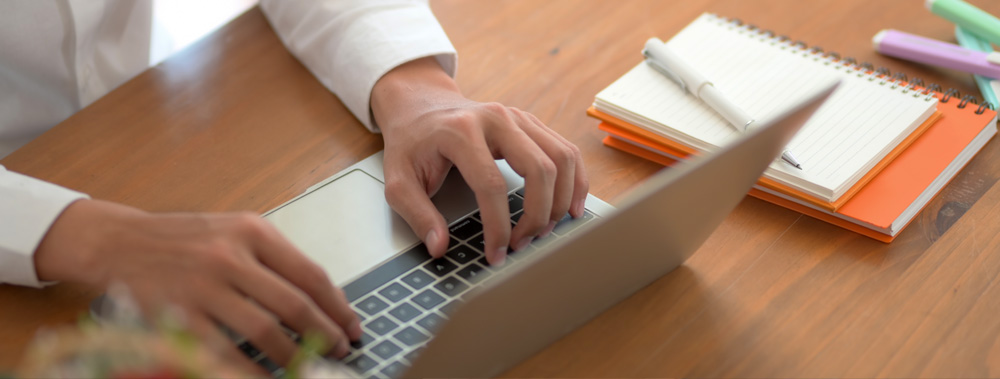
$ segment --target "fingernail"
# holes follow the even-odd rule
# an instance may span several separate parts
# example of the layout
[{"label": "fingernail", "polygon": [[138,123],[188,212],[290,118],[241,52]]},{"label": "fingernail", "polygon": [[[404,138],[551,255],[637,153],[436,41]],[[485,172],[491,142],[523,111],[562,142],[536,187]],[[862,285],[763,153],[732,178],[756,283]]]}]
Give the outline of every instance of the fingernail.
[{"label": "fingernail", "polygon": [[532,240],[533,239],[531,236],[527,236],[523,238],[515,245],[515,250],[520,250],[527,246]]},{"label": "fingernail", "polygon": [[350,325],[348,330],[349,336],[352,340],[356,340],[361,338],[363,331],[361,327],[360,321],[355,321]]},{"label": "fingernail", "polygon": [[555,226],[556,226],[556,221],[550,221],[550,222],[542,232],[540,233],[539,237],[546,237],[553,231]]},{"label": "fingernail", "polygon": [[[439,239],[438,232],[437,234],[435,229],[431,229],[427,234],[424,240],[426,245],[429,247],[436,247],[438,243]],[[427,249],[430,250],[432,249]]]},{"label": "fingernail", "polygon": [[506,259],[506,253],[508,248],[506,247],[502,247],[495,251],[494,256],[493,263],[491,263],[495,266],[500,266],[504,264]]},{"label": "fingernail", "polygon": [[579,201],[575,204],[574,209],[575,217],[580,217],[583,215],[585,206],[585,201],[581,200],[582,201]]}]

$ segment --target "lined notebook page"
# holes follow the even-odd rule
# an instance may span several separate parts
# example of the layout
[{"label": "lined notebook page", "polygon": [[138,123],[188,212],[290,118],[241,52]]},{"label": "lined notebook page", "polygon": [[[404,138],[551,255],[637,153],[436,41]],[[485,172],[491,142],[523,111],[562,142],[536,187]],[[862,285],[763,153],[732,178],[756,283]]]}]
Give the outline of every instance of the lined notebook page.
[{"label": "lined notebook page", "polygon": [[[764,174],[775,180],[826,201],[835,201],[890,152],[936,110],[936,100],[866,75],[858,76],[855,70],[757,32],[736,25],[714,15],[704,14],[667,42],[668,46],[694,66],[719,89],[761,123],[791,107],[809,94],[815,93],[834,81],[841,80],[841,85],[787,147],[803,165],[803,171],[777,161]],[[708,106],[644,63],[641,63],[596,96],[595,106],[598,110],[703,151],[715,148],[738,136],[739,132]]]}]

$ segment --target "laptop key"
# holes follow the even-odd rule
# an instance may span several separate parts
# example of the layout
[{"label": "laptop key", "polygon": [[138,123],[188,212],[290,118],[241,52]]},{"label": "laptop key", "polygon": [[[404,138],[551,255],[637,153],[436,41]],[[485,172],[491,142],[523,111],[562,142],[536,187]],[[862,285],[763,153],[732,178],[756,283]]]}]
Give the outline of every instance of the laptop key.
[{"label": "laptop key", "polygon": [[513,221],[515,223],[519,222],[519,220],[524,213],[523,210],[511,215],[511,221]]},{"label": "laptop key", "polygon": [[385,335],[398,327],[398,324],[397,324],[385,316],[380,316],[380,317],[366,324],[365,327],[380,336]]},{"label": "laptop key", "polygon": [[416,349],[415,349],[404,355],[404,358],[411,363],[414,362],[417,357],[422,352],[423,348],[421,347]]},{"label": "laptop key", "polygon": [[435,284],[435,288],[450,297],[456,297],[469,287],[455,276],[450,276]]},{"label": "laptop key", "polygon": [[525,189],[524,187],[520,187],[515,193],[521,197],[523,198],[525,195]]},{"label": "laptop key", "polygon": [[403,299],[409,295],[413,293],[402,285],[398,283],[394,283],[379,291],[379,294],[386,298],[392,302],[397,302]]},{"label": "laptop key", "polygon": [[446,316],[452,314],[456,308],[462,304],[463,302],[460,300],[454,300],[440,308],[441,312],[443,312]]},{"label": "laptop key", "polygon": [[279,377],[279,374],[282,374],[284,370],[280,365],[268,358],[263,358],[258,362],[258,366],[259,365],[273,377]]},{"label": "laptop key", "polygon": [[[468,245],[474,247],[477,251],[481,252],[485,251],[485,241],[484,232],[476,236],[468,241],[467,242]],[[513,229],[517,225],[513,222],[510,223],[510,228]]]},{"label": "laptop key", "polygon": [[420,311],[412,305],[407,302],[401,304],[395,308],[389,311],[390,314],[400,321],[405,323],[411,320],[419,315]]},{"label": "laptop key", "polygon": [[388,304],[374,296],[369,296],[369,297],[357,304],[357,308],[364,312],[370,316],[374,316],[374,315],[388,307]]},{"label": "laptop key", "polygon": [[485,256],[476,261],[478,263],[484,267],[487,267],[494,271],[497,270],[502,269],[505,265],[498,266],[490,264]]},{"label": "laptop key", "polygon": [[428,274],[425,271],[418,269],[408,275],[402,279],[403,282],[409,285],[413,288],[418,290],[432,283],[434,279]]},{"label": "laptop key", "polygon": [[394,355],[402,351],[402,348],[397,345],[389,340],[385,340],[371,348],[371,352],[383,359],[389,359]]},{"label": "laptop key", "polygon": [[394,334],[395,338],[404,344],[408,346],[414,346],[419,344],[429,339],[429,337],[416,329],[412,327],[408,327]]},{"label": "laptop key", "polygon": [[457,268],[457,266],[449,260],[444,258],[443,258],[433,260],[424,266],[425,269],[430,272],[439,277],[445,276],[446,275]]},{"label": "laptop key", "polygon": [[390,378],[397,378],[404,374],[405,370],[406,370],[407,366],[399,361],[396,361],[386,366],[381,372],[384,376],[385,375]]},{"label": "laptop key", "polygon": [[470,283],[477,284],[490,275],[489,271],[482,266],[476,263],[472,263],[455,273]]},{"label": "laptop key", "polygon": [[494,265],[489,263],[485,256],[476,261],[477,263],[484,267],[488,268],[492,271],[499,271],[513,264],[515,260],[511,259],[506,259],[503,264],[499,265]]},{"label": "laptop key", "polygon": [[421,244],[398,256],[390,260],[369,273],[342,287],[349,302],[353,302],[363,296],[413,268],[432,258],[427,251],[425,246]]},{"label": "laptop key", "polygon": [[445,320],[440,316],[435,313],[429,313],[424,317],[417,321],[417,325],[428,331],[432,333],[436,331]]},{"label": "laptop key", "polygon": [[469,262],[475,259],[481,255],[480,253],[464,245],[460,245],[446,253],[446,256],[454,260],[460,264],[464,264]]},{"label": "laptop key", "polygon": [[363,354],[357,357],[347,361],[345,364],[353,368],[358,372],[362,374],[370,370],[376,366],[377,362],[371,358]]},{"label": "laptop key", "polygon": [[519,196],[512,194],[508,195],[509,214],[513,214],[523,209],[523,199]]},{"label": "laptop key", "polygon": [[482,224],[478,221],[472,218],[467,218],[458,222],[453,226],[449,228],[450,234],[456,238],[464,241],[470,238],[476,234],[482,232]]},{"label": "laptop key", "polygon": [[350,346],[355,349],[358,350],[370,345],[376,339],[369,333],[363,333],[360,339],[356,341],[350,341]]},{"label": "laptop key", "polygon": [[427,310],[431,309],[435,306],[445,301],[446,299],[429,289],[415,296],[412,300],[418,305]]},{"label": "laptop key", "polygon": [[472,239],[467,242],[470,246],[474,248],[481,253],[485,251],[485,240],[483,234],[479,234],[479,235]]},{"label": "laptop key", "polygon": [[244,341],[237,346],[239,350],[243,352],[246,356],[252,360],[256,360],[261,354],[260,350],[256,348],[253,344],[248,341]]}]

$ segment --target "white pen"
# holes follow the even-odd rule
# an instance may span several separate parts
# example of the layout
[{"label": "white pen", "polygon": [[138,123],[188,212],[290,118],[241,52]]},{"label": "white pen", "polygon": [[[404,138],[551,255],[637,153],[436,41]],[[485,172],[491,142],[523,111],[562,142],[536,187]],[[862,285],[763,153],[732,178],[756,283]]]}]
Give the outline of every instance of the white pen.
[{"label": "white pen", "polygon": [[[678,84],[683,89],[703,101],[735,127],[739,132],[747,132],[754,119],[729,99],[709,81],[690,65],[673,52],[660,40],[654,37],[648,40],[642,53],[646,57],[645,61],[654,69]],[[787,149],[782,154],[782,159],[791,165],[801,170],[801,165]]]}]

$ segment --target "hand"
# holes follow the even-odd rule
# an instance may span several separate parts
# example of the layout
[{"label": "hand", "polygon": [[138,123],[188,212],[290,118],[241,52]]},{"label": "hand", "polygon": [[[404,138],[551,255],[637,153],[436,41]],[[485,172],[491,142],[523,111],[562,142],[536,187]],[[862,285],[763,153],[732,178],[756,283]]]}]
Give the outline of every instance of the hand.
[{"label": "hand", "polygon": [[36,270],[41,280],[77,281],[106,288],[109,283],[124,283],[147,318],[164,312],[169,308],[182,311],[187,326],[212,348],[233,362],[242,362],[245,368],[253,366],[222,333],[216,323],[221,323],[248,339],[278,364],[287,364],[298,347],[281,330],[279,321],[300,334],[309,331],[321,333],[331,345],[333,355],[342,356],[348,352],[348,339],[359,339],[361,332],[359,322],[342,292],[333,286],[323,270],[308,259],[281,236],[274,227],[255,214],[174,214],[154,215],[132,208],[104,201],[80,200],[71,204],[60,216],[43,239],[35,254]]},{"label": "hand", "polygon": [[[482,103],[466,99],[460,92],[455,81],[445,73],[433,58],[424,58],[399,66],[382,77],[374,87],[371,104],[375,120],[383,132],[385,146],[384,165],[387,201],[422,239],[433,256],[440,257],[446,252],[449,237],[444,218],[429,200],[440,188],[449,169],[455,165],[475,194],[483,222],[487,259],[492,264],[502,264],[509,247],[518,250],[529,244],[534,236],[546,236],[567,212],[574,217],[582,217],[588,185],[582,159],[578,148],[550,129],[529,113],[495,103]],[[505,182],[493,160],[505,158],[513,170],[526,179],[524,213],[512,231]]]}]

